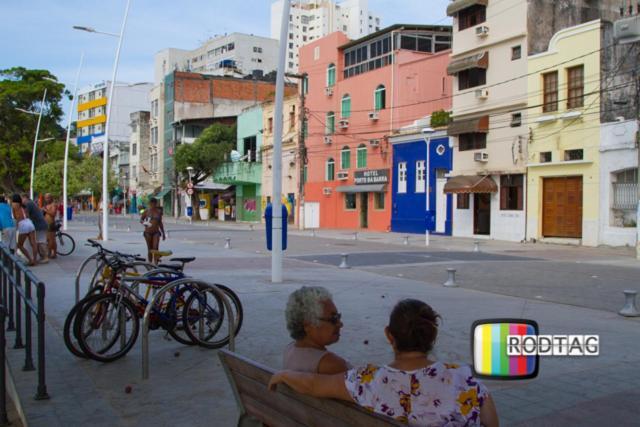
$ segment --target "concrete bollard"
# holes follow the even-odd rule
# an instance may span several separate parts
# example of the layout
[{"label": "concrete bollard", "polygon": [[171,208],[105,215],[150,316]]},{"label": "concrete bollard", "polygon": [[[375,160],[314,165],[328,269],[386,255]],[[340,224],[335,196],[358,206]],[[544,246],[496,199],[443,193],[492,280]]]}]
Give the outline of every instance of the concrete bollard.
[{"label": "concrete bollard", "polygon": [[458,287],[458,285],[455,280],[455,277],[456,269],[451,268],[447,268],[448,277],[446,282],[442,286],[449,287]]},{"label": "concrete bollard", "polygon": [[225,237],[225,244],[224,248],[227,249],[232,249],[231,244],[231,238],[227,237],[226,239]]},{"label": "concrete bollard", "polygon": [[339,268],[344,269],[349,269],[350,267],[347,262],[348,256],[349,255],[345,253],[341,253],[341,264],[340,262]]},{"label": "concrete bollard", "polygon": [[315,229],[312,229],[311,231],[311,235],[312,237],[316,237],[316,234]]},{"label": "concrete bollard", "polygon": [[404,240],[403,244],[405,245],[409,245],[409,236],[407,235],[404,236]]},{"label": "concrete bollard", "polygon": [[131,232],[131,226],[127,226],[127,232]]},{"label": "concrete bollard", "polygon": [[170,237],[170,233],[169,230],[166,230],[165,233],[165,237],[168,238]]},{"label": "concrete bollard", "polygon": [[474,245],[473,252],[480,252],[480,242],[478,241],[474,241]]},{"label": "concrete bollard", "polygon": [[622,292],[624,292],[625,298],[625,306],[617,313],[626,317],[640,317],[640,313],[636,306],[636,301],[637,291],[631,290],[626,290]]},{"label": "concrete bollard", "polygon": [[357,240],[356,241],[358,240],[358,233],[356,232],[354,232],[353,240]]},{"label": "concrete bollard", "polygon": [[252,224],[249,225],[250,231],[254,231],[254,225]]}]

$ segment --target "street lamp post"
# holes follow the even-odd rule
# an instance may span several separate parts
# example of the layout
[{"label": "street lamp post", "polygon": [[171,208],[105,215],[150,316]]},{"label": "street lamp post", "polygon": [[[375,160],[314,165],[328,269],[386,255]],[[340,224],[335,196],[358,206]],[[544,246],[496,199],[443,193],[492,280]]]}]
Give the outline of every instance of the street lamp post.
[{"label": "street lamp post", "polygon": [[63,172],[63,230],[67,230],[68,226],[67,221],[68,196],[67,192],[68,178],[68,161],[70,137],[70,130],[72,121],[72,117],[76,99],[79,79],[84,57],[84,52],[82,52],[74,86],[74,90],[71,101],[68,116],[68,121],[65,148]]},{"label": "street lamp post", "polygon": [[90,27],[74,26],[74,29],[95,33],[118,37],[118,44],[114,61],[111,85],[109,91],[107,110],[107,119],[106,123],[103,150],[102,203],[102,237],[103,241],[108,241],[108,189],[109,149],[109,136],[111,117],[111,111],[114,99],[113,99],[121,48],[131,0],[127,0],[125,11],[119,35],[111,33],[103,32],[98,31]]},{"label": "street lamp post", "polygon": [[[430,189],[430,147],[431,137],[435,131],[431,128],[423,128],[422,132],[426,145],[426,162],[425,166],[426,184],[425,195],[426,193],[426,211],[427,219],[431,218],[430,217]],[[430,238],[429,221],[426,221],[425,234],[425,246],[430,246]]]}]

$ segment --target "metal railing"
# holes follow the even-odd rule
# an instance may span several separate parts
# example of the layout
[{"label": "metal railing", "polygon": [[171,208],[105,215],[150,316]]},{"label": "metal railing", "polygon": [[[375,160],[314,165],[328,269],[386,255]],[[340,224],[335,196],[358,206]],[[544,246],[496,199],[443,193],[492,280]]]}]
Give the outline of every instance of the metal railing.
[{"label": "metal railing", "polygon": [[613,183],[613,208],[616,209],[635,210],[638,202],[638,183]]},{"label": "metal railing", "polygon": [[[0,304],[5,307],[8,317],[7,331],[15,331],[14,349],[24,349],[25,357],[23,371],[32,371],[37,369],[38,375],[38,381],[35,399],[40,400],[50,399],[46,387],[45,364],[45,286],[25,265],[5,244],[0,243]],[[33,321],[34,315],[36,320],[37,350],[37,367],[34,366],[32,341],[33,333]],[[34,300],[32,294],[33,286],[36,291],[36,299]],[[0,363],[4,366],[4,358]],[[3,380],[2,388],[5,385]]]}]

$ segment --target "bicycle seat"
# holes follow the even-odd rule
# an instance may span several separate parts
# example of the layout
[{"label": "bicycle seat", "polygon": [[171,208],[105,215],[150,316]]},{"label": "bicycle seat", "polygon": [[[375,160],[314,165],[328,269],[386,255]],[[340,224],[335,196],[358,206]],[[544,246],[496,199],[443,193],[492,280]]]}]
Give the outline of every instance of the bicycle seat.
[{"label": "bicycle seat", "polygon": [[195,260],[197,258],[195,257],[174,257],[169,259],[171,260],[169,261],[179,262],[185,264],[186,264]]},{"label": "bicycle seat", "polygon": [[173,252],[169,250],[168,251],[152,250],[150,252],[153,256],[164,257],[169,256],[173,254]]},{"label": "bicycle seat", "polygon": [[158,264],[158,267],[172,270],[181,271],[183,267],[183,264],[173,263],[160,263],[162,264]]}]

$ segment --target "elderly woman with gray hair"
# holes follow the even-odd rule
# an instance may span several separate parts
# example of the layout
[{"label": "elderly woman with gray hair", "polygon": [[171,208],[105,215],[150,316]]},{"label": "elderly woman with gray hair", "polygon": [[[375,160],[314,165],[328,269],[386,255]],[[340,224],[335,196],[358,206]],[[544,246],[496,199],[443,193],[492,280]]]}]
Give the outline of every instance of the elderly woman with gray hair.
[{"label": "elderly woman with gray hair", "polygon": [[292,293],[289,297],[285,313],[287,328],[294,341],[285,348],[283,360],[283,369],[321,374],[335,374],[347,371],[350,366],[344,359],[326,349],[327,346],[338,341],[340,337],[340,331],[342,327],[341,316],[332,300],[331,294],[324,287],[303,287]]}]

